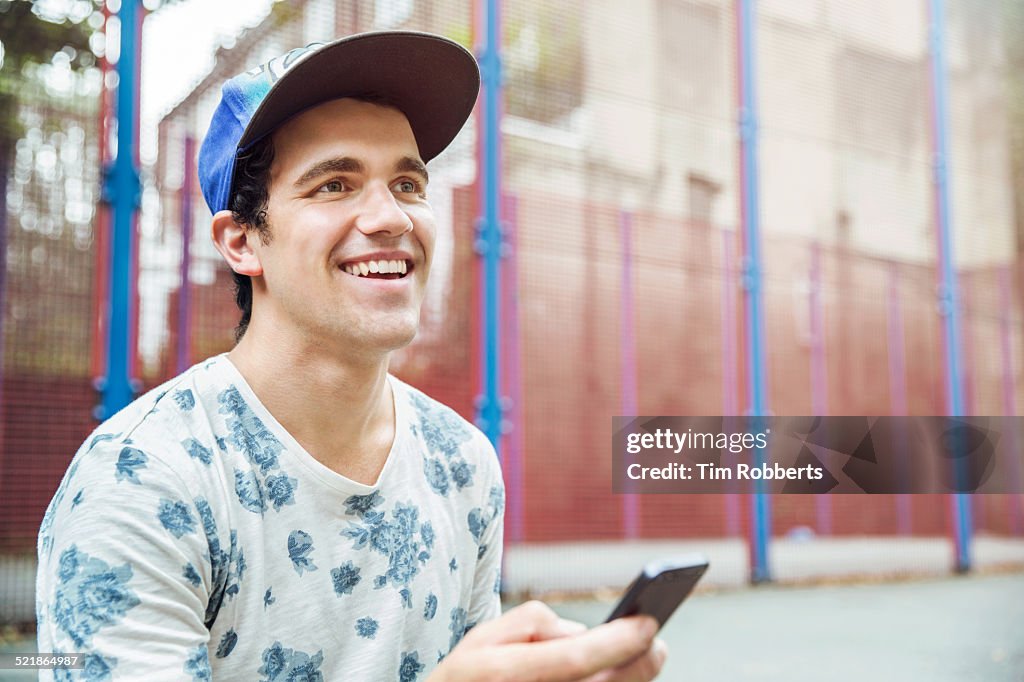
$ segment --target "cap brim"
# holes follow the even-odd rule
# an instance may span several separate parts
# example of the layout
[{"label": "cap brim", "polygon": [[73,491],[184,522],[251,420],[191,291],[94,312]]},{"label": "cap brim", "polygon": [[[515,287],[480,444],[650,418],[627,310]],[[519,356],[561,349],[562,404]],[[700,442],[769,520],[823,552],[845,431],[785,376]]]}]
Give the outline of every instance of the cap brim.
[{"label": "cap brim", "polygon": [[442,37],[426,33],[389,31],[361,34],[340,39],[313,52],[291,67],[275,82],[254,113],[239,140],[238,149],[243,149],[272,132],[293,116],[321,103],[345,97],[366,96],[382,98],[398,107],[408,120],[424,162],[431,160],[447,147],[461,129],[474,107],[480,84],[479,68],[472,54],[460,45]]}]

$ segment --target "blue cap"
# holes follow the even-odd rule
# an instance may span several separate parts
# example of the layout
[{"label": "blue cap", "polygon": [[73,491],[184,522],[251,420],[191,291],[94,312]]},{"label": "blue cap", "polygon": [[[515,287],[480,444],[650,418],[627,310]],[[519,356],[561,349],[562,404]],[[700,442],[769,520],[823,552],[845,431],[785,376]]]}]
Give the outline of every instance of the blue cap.
[{"label": "blue cap", "polygon": [[396,106],[407,117],[424,163],[431,160],[447,147],[461,129],[475,105],[480,82],[479,69],[470,51],[442,36],[418,32],[394,31],[357,34],[327,44],[315,43],[286,53],[227,81],[199,152],[198,173],[203,195],[212,213],[229,208],[237,156],[294,116],[318,104],[345,97],[379,97]]}]

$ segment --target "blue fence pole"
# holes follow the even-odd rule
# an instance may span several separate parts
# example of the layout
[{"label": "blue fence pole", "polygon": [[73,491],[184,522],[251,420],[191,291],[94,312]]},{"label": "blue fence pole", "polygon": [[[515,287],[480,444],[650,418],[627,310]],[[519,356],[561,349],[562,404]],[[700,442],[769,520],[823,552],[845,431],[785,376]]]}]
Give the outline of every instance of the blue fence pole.
[{"label": "blue fence pole", "polygon": [[103,418],[108,418],[130,402],[134,395],[129,372],[130,365],[132,288],[131,278],[132,247],[135,219],[140,203],[141,184],[134,157],[137,125],[136,116],[136,94],[138,79],[136,55],[139,49],[139,0],[122,0],[120,11],[120,51],[117,66],[118,80],[116,112],[117,124],[117,155],[106,179],[105,193],[113,208],[113,225],[110,257],[110,303],[106,376],[102,382],[103,398]]},{"label": "blue fence pole", "polygon": [[[961,346],[959,326],[959,299],[956,275],[953,262],[951,230],[952,219],[950,182],[949,175],[950,159],[948,147],[948,77],[944,46],[945,40],[945,17],[943,0],[929,0],[929,37],[931,60],[935,198],[937,211],[940,278],[939,311],[943,318],[947,370],[946,375],[947,409],[949,416],[961,416],[963,412],[963,399],[961,391]],[[971,512],[967,495],[959,493],[952,496],[956,572],[965,572],[970,569]]]},{"label": "blue fence pole", "polygon": [[501,184],[500,180],[501,142],[500,137],[502,80],[500,2],[496,0],[485,0],[483,37],[478,54],[481,69],[483,104],[482,111],[483,146],[481,164],[480,203],[482,215],[477,222],[476,252],[483,259],[482,286],[483,327],[482,342],[482,389],[476,400],[477,412],[477,423],[497,449],[504,429],[504,414],[508,401],[502,398],[500,381],[501,329],[500,289],[501,283],[501,260],[507,249],[503,239],[501,224]]},{"label": "blue fence pole", "polygon": [[[753,431],[763,431],[763,422],[759,418],[768,414],[765,361],[759,207],[759,167],[758,163],[759,117],[756,87],[755,0],[738,0],[738,50],[740,97],[739,121],[742,209],[745,250],[742,281],[745,290],[747,321],[749,428]],[[758,479],[752,499],[751,558],[751,583],[771,581],[771,574],[767,554],[771,523],[769,498],[763,491],[764,483]],[[755,449],[755,466],[764,461],[764,450]]]}]

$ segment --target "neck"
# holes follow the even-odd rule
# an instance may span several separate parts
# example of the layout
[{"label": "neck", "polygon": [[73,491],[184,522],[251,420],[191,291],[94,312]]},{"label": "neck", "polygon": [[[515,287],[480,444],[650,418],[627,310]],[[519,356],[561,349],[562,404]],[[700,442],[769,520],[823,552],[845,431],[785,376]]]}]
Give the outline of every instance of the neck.
[{"label": "neck", "polygon": [[264,405],[278,421],[314,458],[343,475],[364,483],[373,483],[382,468],[394,437],[395,421],[391,391],[387,381],[388,353],[373,357],[351,357],[329,352],[322,346],[286,337],[287,333],[250,329],[228,356]]}]

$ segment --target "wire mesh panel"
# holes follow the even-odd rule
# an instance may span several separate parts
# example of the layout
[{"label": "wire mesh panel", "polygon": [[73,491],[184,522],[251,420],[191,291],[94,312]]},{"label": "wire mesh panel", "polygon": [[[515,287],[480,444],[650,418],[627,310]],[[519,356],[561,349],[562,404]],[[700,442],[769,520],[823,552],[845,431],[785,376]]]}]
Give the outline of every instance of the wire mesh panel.
[{"label": "wire mesh panel", "polygon": [[[1020,413],[1020,290],[1020,234],[1015,223],[1011,155],[1012,99],[1015,93],[1009,83],[1011,51],[1018,40],[1010,11],[1020,11],[1013,3],[994,3],[983,0],[951,0],[946,5],[949,82],[950,150],[947,162],[952,204],[952,246],[959,278],[963,408],[967,415],[1011,415]],[[971,499],[973,528],[982,536],[1021,534],[1024,519],[1021,496],[985,495]],[[1024,474],[1017,468],[1018,482]]]},{"label": "wire mesh panel", "polygon": [[92,426],[92,410],[98,399],[93,389],[90,362],[96,306],[93,299],[96,256],[93,219],[100,192],[97,124],[100,81],[95,69],[73,72],[66,52],[47,65],[29,64],[18,74],[4,73],[0,80],[0,95],[8,118],[0,130],[0,176],[3,182],[5,271],[0,292],[3,302],[3,442],[0,454],[0,551],[33,552],[36,533],[44,510],[68,461]]},{"label": "wire mesh panel", "polygon": [[[614,495],[611,486],[610,418],[615,415],[740,415],[750,408],[748,297],[753,287],[744,229],[740,123],[750,113],[739,109],[739,3],[731,0],[643,0],[639,2],[506,0],[498,4],[502,28],[501,225],[506,246],[500,287],[502,400],[507,429],[499,444],[506,478],[510,585],[539,587],[554,555],[567,560],[626,542],[720,542],[737,567],[746,561],[743,538],[752,532],[750,499],[737,495]],[[769,408],[775,415],[926,415],[947,413],[947,315],[938,236],[939,178],[951,189],[952,252],[959,285],[960,381],[967,414],[1016,414],[1024,397],[1020,327],[1023,284],[1009,142],[1022,126],[1007,90],[1011,2],[946,0],[950,159],[938,164],[930,4],[842,0],[763,0],[756,4],[754,71],[761,118],[743,130],[759,134],[759,188]],[[4,226],[2,452],[0,456],[0,552],[31,553],[40,517],[72,454],[93,425],[94,379],[104,373],[107,249],[100,169],[113,152],[101,145],[102,98],[116,80],[64,51],[47,64],[18,72],[0,69],[0,104],[11,122],[0,142]],[[484,3],[470,0],[284,0],[252,4],[246,30],[237,21],[210,43],[192,81],[170,100],[158,64],[176,62],[173,50],[143,48],[141,153],[143,188],[138,224],[134,372],[146,389],[233,345],[237,319],[232,276],[208,237],[211,217],[199,191],[195,158],[225,80],[292,48],[364,30],[396,28],[439,32],[472,49],[480,42]],[[479,237],[484,133],[478,111],[448,150],[430,164],[430,199],[438,224],[438,243],[417,339],[391,359],[393,372],[473,420],[480,405],[484,337]],[[772,497],[771,532],[779,542],[780,577],[804,577],[794,545],[862,540],[906,548],[900,572],[946,563],[951,511],[947,496]],[[973,527],[997,539],[1024,532],[1020,495],[974,497]],[[180,35],[190,2],[170,3],[146,17],[146,36]],[[89,5],[93,52],[104,54],[101,8]],[[596,579],[570,574],[559,586],[572,588],[620,580],[603,572]]]},{"label": "wire mesh panel", "polygon": [[[721,297],[725,275],[722,227],[734,219],[734,129],[731,99],[731,15],[727,7],[695,2],[668,2],[626,7],[619,3],[549,3],[509,2],[505,4],[508,105],[505,140],[508,152],[505,188],[517,196],[516,236],[524,417],[512,426],[525,432],[526,474],[522,491],[525,541],[577,541],[615,538],[725,536],[723,501],[715,497],[627,497],[611,494],[610,416],[617,414],[721,414],[723,409]],[[548,97],[544,88],[567,73],[562,96]]]}]

